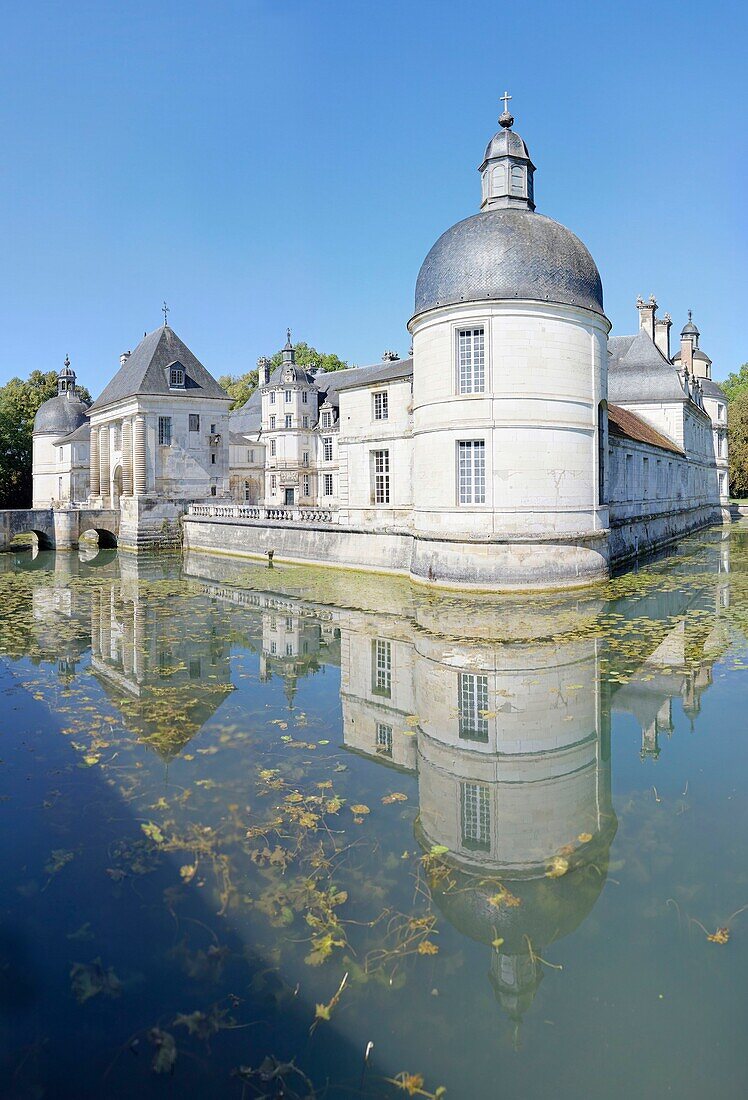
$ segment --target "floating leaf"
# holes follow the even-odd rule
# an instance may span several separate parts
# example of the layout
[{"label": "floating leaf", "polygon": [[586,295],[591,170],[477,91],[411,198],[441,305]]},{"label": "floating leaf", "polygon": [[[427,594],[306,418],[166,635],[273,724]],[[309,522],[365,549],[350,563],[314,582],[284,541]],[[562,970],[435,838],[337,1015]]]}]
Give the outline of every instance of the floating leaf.
[{"label": "floating leaf", "polygon": [[428,940],[423,940],[418,944],[417,953],[423,955],[436,955],[439,951],[439,946]]},{"label": "floating leaf", "polygon": [[350,806],[351,811],[358,816],[367,815],[371,812],[369,807],[364,804],[355,804]]},{"label": "floating leaf", "polygon": [[51,851],[48,862],[44,865],[44,871],[49,875],[53,875],[57,873],[65,867],[70,862],[74,859],[74,852],[61,849]]},{"label": "floating leaf", "polygon": [[157,844],[161,844],[165,843],[165,838],[159,826],[152,822],[145,823],[141,823],[141,829],[147,838]]},{"label": "floating leaf", "polygon": [[404,802],[408,800],[408,796],[399,792],[395,792],[385,796],[381,800],[383,805],[387,805],[399,802]]},{"label": "floating leaf", "polygon": [[567,873],[569,869],[569,860],[561,856],[556,856],[551,861],[546,870],[546,876],[550,878],[557,878],[561,877]]},{"label": "floating leaf", "polygon": [[578,838],[577,838],[580,843],[589,843],[593,839],[592,834],[587,832],[584,832],[579,834]]},{"label": "floating leaf", "polygon": [[707,940],[714,943],[722,945],[726,944],[729,940],[730,934],[729,928],[725,927],[720,927],[713,933],[707,935]]}]

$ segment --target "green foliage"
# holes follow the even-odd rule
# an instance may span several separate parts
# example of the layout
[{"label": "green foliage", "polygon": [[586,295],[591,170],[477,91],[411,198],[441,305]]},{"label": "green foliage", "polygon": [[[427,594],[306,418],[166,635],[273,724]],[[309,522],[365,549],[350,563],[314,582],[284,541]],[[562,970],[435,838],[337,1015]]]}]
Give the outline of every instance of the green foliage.
[{"label": "green foliage", "polygon": [[[348,368],[349,364],[333,354],[319,352],[304,342],[295,344],[295,358],[298,365],[305,368],[316,367],[327,372],[342,370]],[[278,351],[271,358],[271,367],[274,369],[282,364],[282,352]]]},{"label": "green foliage", "polygon": [[741,395],[748,392],[748,361],[740,367],[738,372],[731,372],[725,381],[719,384],[727,396],[729,402],[731,402]]},{"label": "green foliage", "polygon": [[[258,370],[254,369],[238,376],[224,375],[218,379],[220,385],[233,399],[231,409],[239,408],[245,404],[256,390],[259,383]],[[303,368],[315,367],[326,372],[348,369],[349,364],[333,353],[321,353],[304,342],[300,342],[295,345],[296,363]],[[282,352],[278,351],[270,358],[271,370],[282,364]]]},{"label": "green foliage", "polygon": [[219,384],[233,399],[231,409],[240,408],[247,402],[258,386],[258,370],[254,369],[238,376],[224,375],[218,379]]},{"label": "green foliage", "polygon": [[[748,497],[748,383],[745,389],[739,392],[729,403],[729,447],[730,491],[732,496],[740,498]],[[748,364],[741,369],[748,374]]]},{"label": "green foliage", "polygon": [[[40,406],[47,400],[57,394],[57,374],[53,371],[45,372],[33,370],[26,381],[14,376],[0,390],[0,508],[27,507],[31,505],[32,491],[32,437],[34,417]],[[90,395],[86,387],[77,387],[77,394],[84,401],[90,403]]]}]

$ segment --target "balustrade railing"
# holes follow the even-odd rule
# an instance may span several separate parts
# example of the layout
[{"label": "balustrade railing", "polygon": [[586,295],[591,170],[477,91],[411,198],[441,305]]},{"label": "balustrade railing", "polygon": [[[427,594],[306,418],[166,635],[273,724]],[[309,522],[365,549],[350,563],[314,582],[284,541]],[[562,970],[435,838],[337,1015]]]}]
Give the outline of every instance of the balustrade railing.
[{"label": "balustrade railing", "polygon": [[200,504],[194,503],[189,506],[188,515],[199,518],[239,519],[315,523],[335,523],[336,519],[331,509],[312,507],[271,507],[234,504]]}]

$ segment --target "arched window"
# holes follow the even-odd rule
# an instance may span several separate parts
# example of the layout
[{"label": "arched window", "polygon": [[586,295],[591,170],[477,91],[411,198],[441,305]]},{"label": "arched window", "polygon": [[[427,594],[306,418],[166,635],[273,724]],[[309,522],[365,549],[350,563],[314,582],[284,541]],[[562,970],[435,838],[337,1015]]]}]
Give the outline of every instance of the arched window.
[{"label": "arched window", "polygon": [[524,169],[520,166],[514,165],[511,170],[511,194],[514,196],[524,196]]},{"label": "arched window", "polygon": [[498,196],[506,194],[506,175],[505,166],[503,164],[495,166],[492,170],[491,179],[491,196]]}]

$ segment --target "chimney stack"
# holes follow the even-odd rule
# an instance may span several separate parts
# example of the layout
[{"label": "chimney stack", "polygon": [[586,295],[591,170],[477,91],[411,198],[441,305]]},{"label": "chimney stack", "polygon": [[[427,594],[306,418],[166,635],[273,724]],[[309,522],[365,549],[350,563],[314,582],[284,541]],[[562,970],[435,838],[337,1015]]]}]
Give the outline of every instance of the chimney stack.
[{"label": "chimney stack", "polygon": [[257,361],[258,369],[258,376],[260,385],[266,385],[270,382],[271,366],[270,360],[266,357],[262,357]]},{"label": "chimney stack", "polygon": [[672,318],[667,312],[662,319],[655,319],[655,342],[662,355],[669,361],[671,360],[670,349],[670,329],[672,325]]},{"label": "chimney stack", "polygon": [[129,349],[128,351],[120,355],[120,367],[124,366],[124,365],[132,353]]},{"label": "chimney stack", "polygon": [[681,334],[681,353],[680,358],[682,370],[686,371],[689,375],[693,374],[693,341],[690,335],[685,335]]},{"label": "chimney stack", "polygon": [[639,311],[640,325],[640,329],[648,334],[653,343],[655,339],[655,318],[657,307],[657,302],[652,294],[649,300],[646,304],[640,295],[637,300],[637,307]]}]

